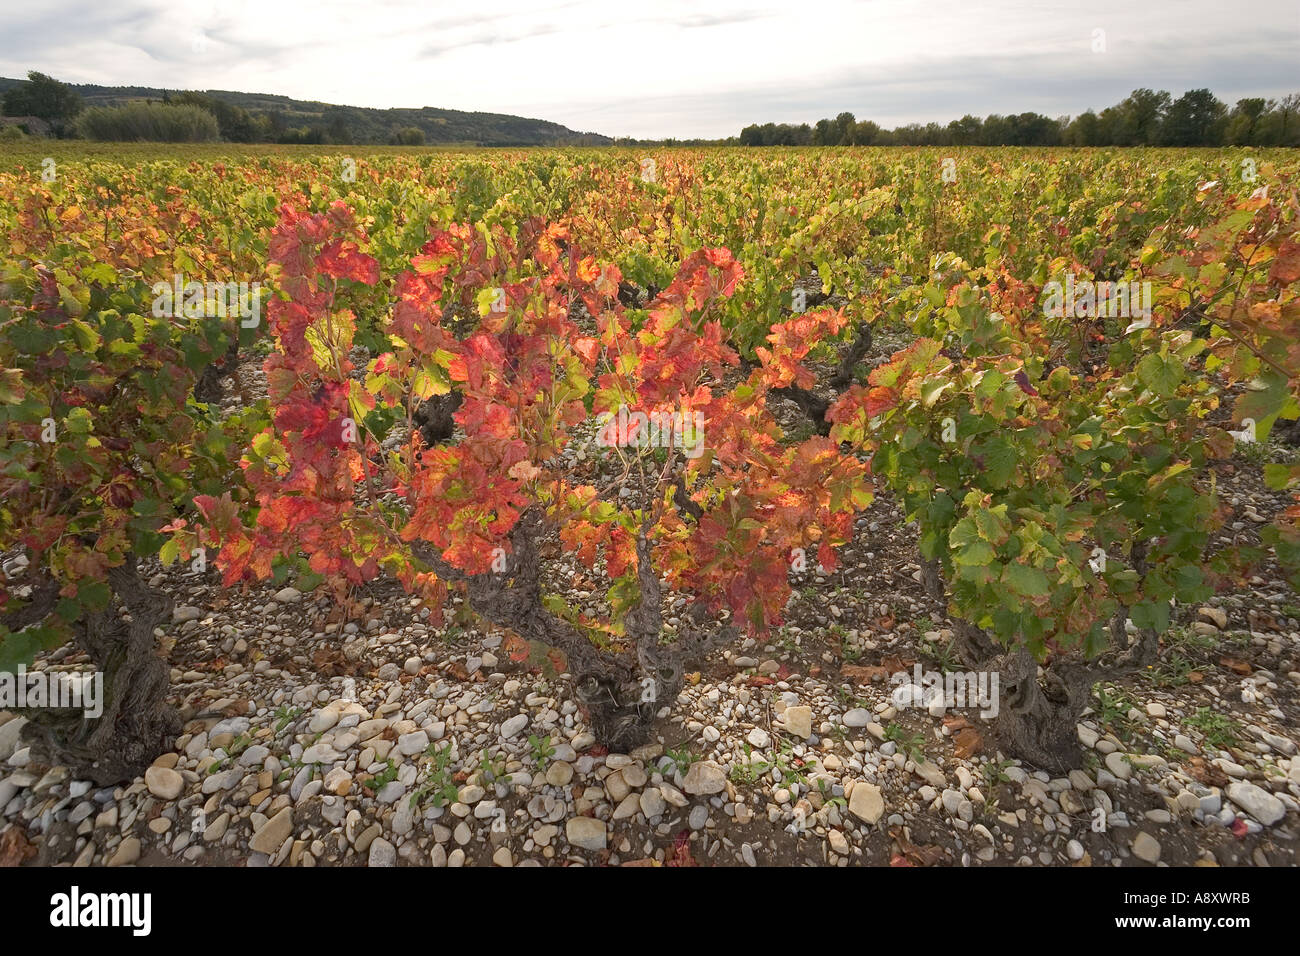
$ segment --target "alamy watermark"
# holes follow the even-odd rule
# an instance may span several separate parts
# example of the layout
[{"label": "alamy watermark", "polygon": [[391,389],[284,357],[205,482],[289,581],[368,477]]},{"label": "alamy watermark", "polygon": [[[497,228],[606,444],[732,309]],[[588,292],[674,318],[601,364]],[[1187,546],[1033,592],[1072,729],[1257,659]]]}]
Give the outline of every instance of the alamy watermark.
[{"label": "alamy watermark", "polygon": [[0,673],[0,711],[27,708],[81,709],[87,718],[99,718],[103,711],[103,672],[92,672],[39,671],[27,673],[25,665],[19,664],[16,673]]},{"label": "alamy watermark", "polygon": [[193,319],[215,316],[219,317],[238,316],[244,329],[259,326],[261,313],[261,282],[200,282],[196,280],[186,281],[184,275],[177,273],[170,282],[159,281],[150,288],[153,293],[152,315],[157,318],[183,317]]},{"label": "alamy watermark", "polygon": [[57,928],[105,927],[128,928],[135,937],[150,936],[152,895],[147,892],[114,893],[108,892],[81,891],[79,886],[73,885],[68,892],[54,894],[50,899],[51,910],[49,920],[51,926]]},{"label": "alamy watermark", "polygon": [[1076,281],[1074,273],[1067,273],[1064,284],[1055,280],[1047,282],[1044,287],[1043,314],[1050,317],[1111,318],[1136,318],[1144,321],[1133,323],[1138,329],[1149,326],[1152,313],[1152,291],[1150,282]]},{"label": "alamy watermark", "polygon": [[681,448],[686,457],[693,459],[703,454],[703,413],[678,411],[629,412],[626,406],[620,406],[617,413],[604,412],[599,415],[596,442],[600,447],[644,447]]},{"label": "alamy watermark", "polygon": [[995,718],[999,711],[999,676],[997,672],[947,672],[923,671],[918,662],[910,675],[906,670],[891,675],[891,683],[895,688],[891,695],[893,704],[898,708],[917,707],[928,707],[941,700],[946,708],[979,707],[981,718]]}]

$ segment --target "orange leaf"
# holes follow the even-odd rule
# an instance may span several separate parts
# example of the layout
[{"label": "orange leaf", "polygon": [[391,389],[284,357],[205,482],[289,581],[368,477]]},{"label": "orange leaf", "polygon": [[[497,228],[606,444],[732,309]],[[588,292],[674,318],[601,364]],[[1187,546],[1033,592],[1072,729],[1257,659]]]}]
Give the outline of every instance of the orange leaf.
[{"label": "orange leaf", "polygon": [[37,850],[27,839],[25,833],[16,825],[10,825],[0,836],[0,867],[17,867],[22,865],[24,861],[37,855]]},{"label": "orange leaf", "polygon": [[965,759],[981,752],[983,747],[983,739],[977,730],[972,727],[966,727],[957,732],[954,737],[955,748],[954,756],[959,759]]},{"label": "orange leaf", "polygon": [[886,667],[875,665],[844,665],[841,669],[841,675],[862,684],[870,683],[878,678],[887,679],[890,673]]},{"label": "orange leaf", "polygon": [[1227,668],[1240,675],[1248,675],[1252,672],[1252,668],[1249,663],[1236,659],[1228,657],[1221,657],[1219,661],[1220,665]]}]

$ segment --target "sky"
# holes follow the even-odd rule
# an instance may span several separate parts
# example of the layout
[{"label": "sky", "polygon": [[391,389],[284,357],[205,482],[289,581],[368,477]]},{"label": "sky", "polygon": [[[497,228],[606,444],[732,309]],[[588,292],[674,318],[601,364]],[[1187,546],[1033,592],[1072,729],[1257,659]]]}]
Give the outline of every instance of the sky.
[{"label": "sky", "polygon": [[1090,0],[819,0],[687,2],[683,0],[482,0],[453,4],[431,0],[309,0],[0,0],[0,76],[21,77],[33,68],[69,82],[271,93],[332,103],[383,108],[428,106],[513,114],[556,121],[576,130],[643,138],[726,137],[755,122],[810,122],[845,111],[888,127],[994,113],[1038,112],[1055,117],[1109,106],[1140,86],[1180,93],[1207,86],[1229,104],[1246,95],[1277,97],[1300,91],[1300,0]]}]

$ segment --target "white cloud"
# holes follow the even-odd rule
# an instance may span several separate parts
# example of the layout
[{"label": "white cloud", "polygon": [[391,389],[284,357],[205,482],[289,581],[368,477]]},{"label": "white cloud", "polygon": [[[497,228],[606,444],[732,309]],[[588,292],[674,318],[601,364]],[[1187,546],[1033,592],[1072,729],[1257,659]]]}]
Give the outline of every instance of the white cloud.
[{"label": "white cloud", "polygon": [[[434,106],[534,116],[618,136],[724,136],[753,121],[812,121],[845,110],[886,124],[949,119],[968,113],[1037,111],[1057,115],[1111,104],[1138,85],[1167,89],[1177,95],[1188,87],[1209,86],[1222,98],[1291,93],[1300,56],[1300,12],[1293,0],[1256,0],[1245,18],[1241,9],[1212,0],[1134,3],[1130,0],[1099,0],[1085,8],[1058,0],[807,0],[800,4],[722,0],[706,7],[690,0],[540,0],[490,0],[454,7],[401,0],[286,0],[130,0],[111,9],[89,0],[53,0],[0,11],[0,75],[19,76],[33,67],[74,82],[262,92],[361,106]],[[1093,29],[1105,30],[1106,52],[1092,53]]]}]

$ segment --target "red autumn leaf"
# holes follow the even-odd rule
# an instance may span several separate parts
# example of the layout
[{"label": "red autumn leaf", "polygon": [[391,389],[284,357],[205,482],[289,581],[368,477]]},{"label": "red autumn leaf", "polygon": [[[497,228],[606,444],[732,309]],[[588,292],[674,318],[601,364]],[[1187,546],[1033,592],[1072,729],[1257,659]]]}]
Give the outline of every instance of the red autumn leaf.
[{"label": "red autumn leaf", "polygon": [[1279,246],[1269,274],[1271,280],[1284,284],[1289,284],[1300,280],[1300,242],[1293,239],[1288,239]]},{"label": "red autumn leaf", "polygon": [[510,660],[517,662],[521,662],[529,658],[531,649],[529,642],[517,634],[510,634],[505,639],[502,646]]},{"label": "red autumn leaf", "polygon": [[665,865],[672,867],[694,867],[698,866],[692,855],[690,845],[690,830],[683,830],[676,836],[673,848]]}]

